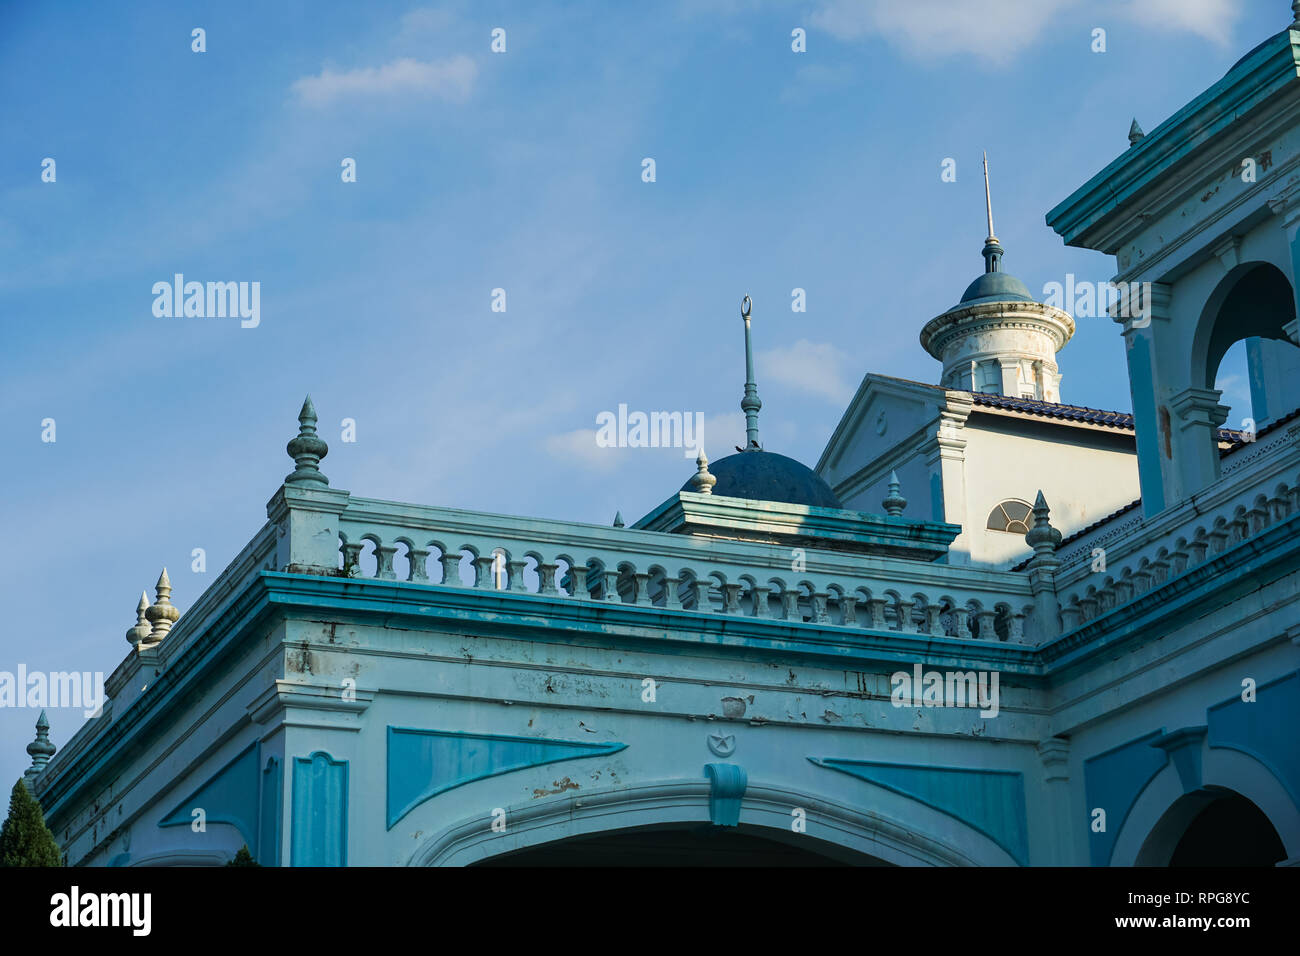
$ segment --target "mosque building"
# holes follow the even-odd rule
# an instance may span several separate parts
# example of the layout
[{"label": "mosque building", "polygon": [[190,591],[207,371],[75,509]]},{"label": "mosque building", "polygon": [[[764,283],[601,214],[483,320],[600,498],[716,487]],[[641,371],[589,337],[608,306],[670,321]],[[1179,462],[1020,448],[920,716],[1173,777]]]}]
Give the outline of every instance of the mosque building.
[{"label": "mosque building", "polygon": [[[330,484],[310,398],[287,449],[295,467],[267,503],[267,523],[183,615],[171,603],[167,571],[139,604],[102,713],[56,748],[42,714],[26,777],[71,865],[222,865],[245,845],[264,866],[521,864],[1293,865],[1300,856],[1300,572],[1300,324],[1300,0],[1293,23],[1249,52],[1217,83],[1129,147],[1046,216],[1064,242],[1115,256],[1118,283],[1151,285],[1149,316],[1114,315],[1126,347],[1132,414],[1065,404],[1059,356],[1076,329],[1073,318],[1005,271],[990,200],[982,270],[953,307],[919,326],[921,346],[941,364],[933,384],[867,373],[813,469],[763,445],[745,299],[745,444],[711,462],[702,453],[681,487],[637,522],[608,526],[364,498]],[[1257,429],[1228,429],[1214,375],[1228,347],[1247,340]],[[1234,175],[1242,159],[1267,156],[1254,183]]]}]

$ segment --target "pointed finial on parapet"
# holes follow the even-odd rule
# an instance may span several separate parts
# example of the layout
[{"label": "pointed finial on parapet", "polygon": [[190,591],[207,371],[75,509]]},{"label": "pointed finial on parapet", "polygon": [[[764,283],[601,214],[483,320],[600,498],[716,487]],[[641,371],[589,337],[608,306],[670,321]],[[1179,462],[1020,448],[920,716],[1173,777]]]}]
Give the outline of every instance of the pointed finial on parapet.
[{"label": "pointed finial on parapet", "polygon": [[907,499],[901,495],[900,490],[901,486],[897,474],[892,470],[888,486],[888,493],[882,503],[887,515],[896,517],[901,516],[907,504]]},{"label": "pointed finial on parapet", "polygon": [[1039,489],[1033,509],[1034,524],[1025,535],[1026,542],[1035,550],[1036,556],[1054,554],[1062,539],[1062,533],[1052,526],[1050,520],[1050,511],[1042,491]]},{"label": "pointed finial on parapet", "polygon": [[317,415],[309,395],[305,399],[299,415],[299,434],[287,443],[286,451],[295,460],[296,469],[284,479],[286,483],[313,483],[327,486],[329,481],[319,468],[319,462],[328,454],[328,447],[325,441],[318,436],[316,430]]},{"label": "pointed finial on parapet", "polygon": [[1292,29],[1300,29],[1300,0],[1293,0],[1291,5],[1293,13],[1293,22]]},{"label": "pointed finial on parapet", "polygon": [[702,494],[712,494],[712,489],[718,480],[708,470],[708,458],[701,446],[696,460],[697,472],[692,478],[690,483],[693,491]]},{"label": "pointed finial on parapet", "polygon": [[1131,147],[1137,145],[1140,140],[1145,136],[1144,132],[1135,117],[1132,121],[1128,137]]},{"label": "pointed finial on parapet", "polygon": [[40,774],[56,752],[56,748],[49,739],[48,735],[49,725],[46,713],[42,710],[35,725],[36,731],[36,738],[26,746],[26,751],[32,758],[32,765],[24,774],[24,780],[30,789],[35,777]]},{"label": "pointed finial on parapet", "polygon": [[134,647],[138,647],[148,639],[152,629],[147,620],[147,613],[149,606],[146,592],[142,591],[136,611],[137,615],[137,623],[126,632],[126,638]]},{"label": "pointed finial on parapet", "polygon": [[743,451],[762,451],[758,436],[758,416],[762,403],[758,396],[753,367],[750,318],[752,310],[751,298],[747,295],[742,299],[741,312],[745,330],[746,377],[741,407],[746,417],[746,445]]},{"label": "pointed finial on parapet", "polygon": [[150,605],[146,612],[146,617],[152,626],[150,633],[140,647],[152,647],[163,640],[179,617],[181,612],[170,602],[169,596],[172,590],[166,568],[164,567],[156,585],[156,598],[154,604]]},{"label": "pointed finial on parapet", "polygon": [[620,510],[616,510],[616,514],[613,523],[613,527],[618,528],[622,528],[626,526]]}]

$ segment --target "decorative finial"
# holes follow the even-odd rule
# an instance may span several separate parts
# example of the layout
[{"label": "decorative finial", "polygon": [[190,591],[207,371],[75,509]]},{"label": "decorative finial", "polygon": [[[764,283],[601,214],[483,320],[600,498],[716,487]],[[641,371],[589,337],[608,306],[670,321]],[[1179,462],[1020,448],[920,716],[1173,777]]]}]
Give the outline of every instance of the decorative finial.
[{"label": "decorative finial", "polygon": [[718,480],[708,470],[708,458],[701,446],[696,460],[697,472],[691,479],[691,486],[693,491],[700,494],[712,494],[712,489]]},{"label": "decorative finial", "polygon": [[887,515],[897,517],[901,516],[908,502],[900,493],[900,484],[896,471],[891,471],[888,487],[888,493],[882,503]]},{"label": "decorative finial", "polygon": [[624,519],[621,514],[621,510],[616,510],[616,514],[613,523],[613,527],[617,528],[621,528],[625,527]]},{"label": "decorative finial", "polygon": [[1300,0],[1293,0],[1291,5],[1293,13],[1293,25],[1292,29],[1300,28]]},{"label": "decorative finial", "polygon": [[986,273],[998,272],[1003,251],[994,231],[988,170],[987,155],[985,151],[983,161],[986,192],[986,206],[988,225],[988,234],[982,253],[985,260]]},{"label": "decorative finial", "polygon": [[135,625],[126,632],[126,638],[133,647],[137,647],[148,639],[152,629],[146,616],[149,605],[146,592],[142,591],[141,597],[136,609],[137,621]]},{"label": "decorative finial", "polygon": [[42,710],[35,725],[36,731],[36,738],[26,746],[26,751],[32,758],[32,765],[24,774],[24,780],[28,783],[29,789],[35,777],[41,773],[56,751],[56,747],[50,741],[48,737],[49,724],[44,710]]},{"label": "decorative finial", "polygon": [[146,610],[146,617],[152,626],[150,633],[141,646],[152,647],[164,639],[174,623],[179,619],[180,611],[168,600],[172,589],[166,568],[164,567],[156,585],[156,601]]},{"label": "decorative finial", "polygon": [[754,375],[752,355],[750,318],[752,307],[751,298],[747,295],[742,299],[741,312],[745,330],[746,379],[741,407],[746,417],[746,445],[743,451],[762,451],[758,436],[758,413],[762,406],[761,401],[758,396]]},{"label": "decorative finial", "polygon": [[328,454],[328,447],[325,441],[318,436],[316,430],[317,416],[309,394],[304,402],[298,418],[300,425],[299,434],[287,443],[286,451],[295,460],[296,469],[284,479],[286,483],[311,483],[328,486],[328,480],[318,467],[320,461]]},{"label": "decorative finial", "polygon": [[1035,549],[1036,556],[1053,554],[1063,538],[1061,532],[1053,527],[1050,522],[1050,511],[1043,494],[1039,489],[1033,509],[1034,524],[1025,535],[1026,543]]},{"label": "decorative finial", "polygon": [[[1130,147],[1136,146],[1145,134],[1135,117],[1132,121],[1128,136]],[[1296,0],[1293,7],[1300,3],[1300,0]]]}]

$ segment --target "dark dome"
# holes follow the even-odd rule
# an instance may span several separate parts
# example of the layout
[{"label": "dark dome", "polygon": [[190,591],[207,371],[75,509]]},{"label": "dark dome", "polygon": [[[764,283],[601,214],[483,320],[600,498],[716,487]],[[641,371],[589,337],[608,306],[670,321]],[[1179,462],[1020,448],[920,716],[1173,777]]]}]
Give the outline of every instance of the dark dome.
[{"label": "dark dome", "polygon": [[968,286],[960,301],[959,307],[986,301],[1035,301],[1024,283],[1017,278],[1006,273],[998,271],[983,273]]},{"label": "dark dome", "polygon": [[[842,505],[827,483],[812,470],[792,458],[766,451],[747,451],[731,455],[709,464],[709,472],[718,479],[712,489],[712,494],[753,500],[781,502],[842,510]],[[682,491],[693,490],[689,479],[682,487]]]}]

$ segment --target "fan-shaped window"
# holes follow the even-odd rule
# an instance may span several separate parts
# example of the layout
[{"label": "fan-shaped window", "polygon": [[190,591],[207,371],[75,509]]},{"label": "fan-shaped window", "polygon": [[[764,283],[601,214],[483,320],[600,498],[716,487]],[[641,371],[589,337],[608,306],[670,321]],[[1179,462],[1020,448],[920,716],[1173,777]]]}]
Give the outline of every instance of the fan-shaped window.
[{"label": "fan-shaped window", "polygon": [[993,509],[989,516],[986,527],[993,530],[1023,535],[1033,526],[1032,506],[1026,502],[1012,499],[1002,502]]}]

